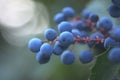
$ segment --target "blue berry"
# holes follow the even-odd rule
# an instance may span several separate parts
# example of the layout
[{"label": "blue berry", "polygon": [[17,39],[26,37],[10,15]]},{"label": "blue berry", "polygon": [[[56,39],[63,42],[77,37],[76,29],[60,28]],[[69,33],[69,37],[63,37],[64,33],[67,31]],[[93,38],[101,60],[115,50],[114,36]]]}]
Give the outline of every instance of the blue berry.
[{"label": "blue berry", "polygon": [[50,54],[49,56],[44,53],[40,51],[41,52],[38,52],[36,56],[36,60],[41,64],[45,64],[45,63],[49,62],[50,58]]},{"label": "blue berry", "polygon": [[110,33],[110,37],[115,40],[118,41],[120,41],[120,28],[117,28],[113,29]]},{"label": "blue berry", "polygon": [[92,52],[88,50],[84,50],[80,52],[79,58],[82,63],[88,63],[92,61],[94,56]]},{"label": "blue berry", "polygon": [[111,16],[115,18],[116,18],[120,17],[120,8],[115,5],[116,4],[112,4],[108,7],[108,11]]},{"label": "blue berry", "polygon": [[52,41],[56,39],[57,35],[57,32],[53,29],[49,28],[45,30],[44,34],[45,38],[49,41]]},{"label": "blue berry", "polygon": [[59,46],[64,50],[66,50],[70,45],[71,44],[65,45],[60,43],[60,41],[58,41],[56,42],[58,46]]},{"label": "blue berry", "polygon": [[47,63],[50,59],[51,53],[52,55],[53,50],[52,46],[48,43],[44,43],[41,47],[39,52],[38,52],[36,56],[36,60],[41,64],[43,64]]},{"label": "blue berry", "polygon": [[58,29],[60,33],[66,31],[67,31],[71,32],[72,30],[72,26],[70,22],[64,21],[59,24],[58,25]]},{"label": "blue berry", "polygon": [[65,17],[66,16],[62,13],[59,13],[54,16],[54,21],[57,23],[59,23],[66,20]]},{"label": "blue berry", "polygon": [[75,23],[75,26],[78,30],[83,31],[90,31],[90,26],[87,25],[86,21],[82,20],[78,21]]},{"label": "blue berry", "polygon": [[62,11],[66,18],[70,18],[75,16],[75,12],[73,8],[71,7],[66,7],[62,9]]},{"label": "blue berry", "polygon": [[111,49],[108,55],[108,59],[112,61],[114,63],[120,63],[120,48],[115,48]]},{"label": "blue berry", "polygon": [[[97,37],[103,39],[104,37],[104,35],[98,32],[94,32],[96,33],[92,33],[90,36],[91,39],[97,39]],[[96,42],[94,41],[90,41],[88,44],[89,47],[93,47],[94,45],[98,46],[96,45],[100,46],[98,45],[103,43],[96,44]],[[104,46],[103,45],[103,47],[104,47]]]},{"label": "blue berry", "polygon": [[113,24],[110,18],[104,17],[102,17],[97,23],[97,28],[98,30],[107,32],[111,30],[113,26]]},{"label": "blue berry", "polygon": [[80,31],[77,29],[72,29],[72,33],[76,39],[76,37],[84,38],[88,37],[88,33],[84,31]]},{"label": "blue berry", "polygon": [[41,46],[40,51],[40,52],[47,56],[50,56],[52,54],[53,50],[52,46],[48,43],[45,43]]},{"label": "blue berry", "polygon": [[97,22],[99,20],[99,16],[96,14],[92,13],[89,15],[89,19],[93,22]]},{"label": "blue berry", "polygon": [[80,38],[84,38],[88,37],[88,33],[84,31],[80,31],[80,36],[79,34]]},{"label": "blue berry", "polygon": [[104,46],[105,48],[112,47],[120,47],[120,42],[118,42],[109,37],[107,37],[104,42]]},{"label": "blue berry", "polygon": [[78,37],[79,36],[80,38],[80,31],[77,29],[72,29],[72,35],[73,33],[74,37]]},{"label": "blue berry", "polygon": [[74,29],[76,25],[76,21],[72,22],[70,22],[72,26],[73,30]]},{"label": "blue berry", "polygon": [[88,19],[90,14],[91,14],[91,11],[87,9],[84,9],[82,12],[82,16],[84,19]]},{"label": "blue berry", "polygon": [[73,43],[74,42],[74,38],[73,34],[67,31],[63,32],[62,32],[59,37],[59,41],[61,45],[69,45]]},{"label": "blue berry", "polygon": [[91,39],[96,39],[98,37],[103,39],[104,37],[104,35],[98,32],[94,32],[96,33],[92,33],[90,36]]},{"label": "blue berry", "polygon": [[112,0],[113,4],[114,4],[118,7],[120,8],[120,0]]},{"label": "blue berry", "polygon": [[60,45],[59,41],[56,41],[54,45],[53,52],[55,55],[61,55],[64,50],[64,48]]},{"label": "blue berry", "polygon": [[28,48],[33,52],[39,52],[40,50],[40,48],[42,44],[42,40],[41,40],[37,38],[35,38],[31,39],[28,43]]},{"label": "blue berry", "polygon": [[63,52],[61,56],[61,60],[64,64],[68,65],[72,64],[75,60],[75,56],[73,52],[68,50],[67,50]]}]

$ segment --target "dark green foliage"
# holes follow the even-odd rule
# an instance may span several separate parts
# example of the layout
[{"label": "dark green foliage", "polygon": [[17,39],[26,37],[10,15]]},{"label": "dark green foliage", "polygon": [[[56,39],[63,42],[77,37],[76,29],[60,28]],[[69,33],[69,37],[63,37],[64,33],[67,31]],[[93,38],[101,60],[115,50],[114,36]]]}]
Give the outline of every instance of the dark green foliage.
[{"label": "dark green foliage", "polygon": [[109,59],[108,61],[107,55],[108,57],[108,53],[110,49],[107,50],[103,53],[97,57],[95,65],[92,67],[91,71],[90,80],[112,80],[112,79],[114,75],[118,69],[119,66],[117,64],[113,64]]}]

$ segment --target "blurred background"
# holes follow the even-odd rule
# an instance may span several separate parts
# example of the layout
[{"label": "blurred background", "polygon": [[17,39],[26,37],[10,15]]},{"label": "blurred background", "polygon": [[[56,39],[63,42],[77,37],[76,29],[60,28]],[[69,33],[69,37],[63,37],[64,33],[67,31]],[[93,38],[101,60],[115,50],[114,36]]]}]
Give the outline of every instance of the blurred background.
[{"label": "blurred background", "polygon": [[[104,16],[110,17],[112,19],[109,15],[107,11],[107,7],[111,2],[111,0],[0,0],[0,80],[88,80],[90,69],[90,68],[94,62],[89,64],[82,64],[78,59],[78,55],[80,51],[87,48],[87,46],[85,45],[77,45],[74,47],[74,51],[76,54],[76,59],[75,63],[69,66],[62,64],[60,60],[60,57],[58,56],[53,55],[49,63],[41,65],[35,59],[36,54],[30,52],[28,48],[27,47],[27,43],[30,39],[34,37],[43,38],[43,33],[45,29],[49,27],[56,28],[56,24],[53,20],[54,15],[58,12],[60,12],[63,7],[72,6],[75,10],[77,15],[80,15],[82,10],[86,8],[87,8],[96,13],[101,17]],[[113,22],[117,24],[116,20],[114,19],[113,18]]]}]

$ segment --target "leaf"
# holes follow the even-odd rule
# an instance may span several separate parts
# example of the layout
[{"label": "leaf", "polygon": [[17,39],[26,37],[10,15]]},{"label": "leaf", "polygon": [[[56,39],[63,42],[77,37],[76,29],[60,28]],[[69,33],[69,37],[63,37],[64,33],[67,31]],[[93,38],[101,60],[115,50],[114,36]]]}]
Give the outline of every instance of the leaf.
[{"label": "leaf", "polygon": [[94,47],[95,48],[90,49],[93,51],[94,55],[99,55],[103,53],[103,52],[107,50],[103,49],[102,49]]},{"label": "leaf", "polygon": [[88,80],[112,80],[113,77],[118,69],[118,65],[113,63],[112,62],[108,60],[107,56],[110,49],[106,50],[105,52],[98,56],[95,64],[92,68],[91,71],[90,79]]}]

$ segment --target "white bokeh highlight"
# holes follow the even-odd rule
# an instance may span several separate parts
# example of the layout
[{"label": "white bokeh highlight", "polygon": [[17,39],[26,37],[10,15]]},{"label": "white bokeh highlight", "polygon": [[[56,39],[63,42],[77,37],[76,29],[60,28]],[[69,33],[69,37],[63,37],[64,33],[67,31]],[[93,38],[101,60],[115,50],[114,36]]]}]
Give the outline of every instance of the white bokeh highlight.
[{"label": "white bokeh highlight", "polygon": [[48,27],[49,23],[49,15],[45,6],[41,3],[36,3],[31,0],[0,0],[0,22],[2,26],[0,28],[2,34],[4,39],[9,43],[16,46],[23,46],[27,44],[28,40],[37,35],[38,35],[42,34],[44,30]]}]

